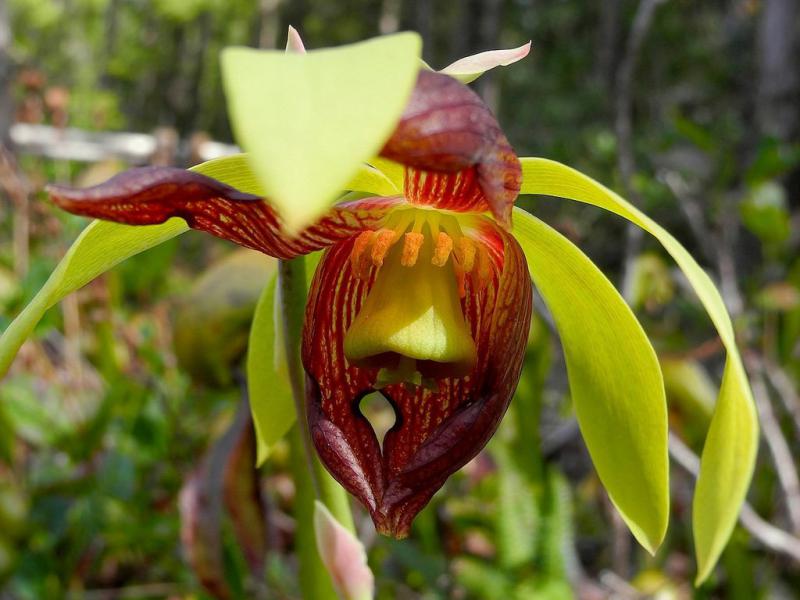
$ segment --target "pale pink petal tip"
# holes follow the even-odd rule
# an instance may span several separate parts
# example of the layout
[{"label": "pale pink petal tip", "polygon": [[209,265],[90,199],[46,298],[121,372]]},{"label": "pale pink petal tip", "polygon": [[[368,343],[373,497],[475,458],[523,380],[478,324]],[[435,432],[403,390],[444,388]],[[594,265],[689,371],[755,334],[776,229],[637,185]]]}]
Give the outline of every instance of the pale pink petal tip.
[{"label": "pale pink petal tip", "polygon": [[288,52],[305,53],[306,51],[304,44],[298,32],[291,24],[288,28],[286,50]]},{"label": "pale pink petal tip", "polygon": [[529,54],[531,47],[531,41],[517,48],[486,51],[460,59],[439,71],[467,82],[475,79],[485,72],[499,66],[507,66],[524,58]]},{"label": "pale pink petal tip", "polygon": [[315,501],[314,523],[317,547],[322,561],[331,576],[335,589],[343,600],[371,600],[374,594],[374,577],[367,564],[367,558],[364,546],[352,533],[339,523],[321,502]]}]

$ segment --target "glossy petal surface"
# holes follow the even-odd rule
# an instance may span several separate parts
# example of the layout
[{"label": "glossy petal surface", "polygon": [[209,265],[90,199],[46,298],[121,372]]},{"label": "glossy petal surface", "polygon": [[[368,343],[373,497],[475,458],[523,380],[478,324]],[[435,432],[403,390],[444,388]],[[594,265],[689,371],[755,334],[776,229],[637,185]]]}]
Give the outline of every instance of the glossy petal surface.
[{"label": "glossy petal surface", "polygon": [[[437,390],[404,384],[389,385],[381,390],[395,409],[397,422],[385,436],[382,449],[370,424],[358,409],[361,398],[373,391],[378,369],[360,368],[346,363],[342,339],[358,313],[374,281],[374,273],[366,280],[354,278],[349,261],[353,241],[342,242],[329,249],[317,269],[307,308],[302,358],[306,370],[309,420],[315,445],[324,463],[342,485],[363,502],[381,532],[401,537],[407,535],[412,519],[450,475],[476,455],[492,435],[505,411],[518,381],[530,322],[531,286],[523,254],[514,239],[486,219],[484,239],[492,251],[493,276],[481,292],[468,285],[461,307],[478,349],[478,363],[468,377],[439,379]],[[403,290],[398,290],[398,301],[402,301]]]},{"label": "glossy petal surface", "polygon": [[504,227],[510,226],[511,211],[521,184],[521,171],[518,159],[494,117],[477,94],[453,78],[437,73],[422,71],[396,129],[380,154],[413,169],[407,178],[406,195],[411,202],[457,211],[491,211],[496,220]]},{"label": "glossy petal surface", "polygon": [[165,167],[147,167],[127,171],[94,188],[78,189],[50,186],[49,191],[55,203],[71,213],[133,225],[160,224],[172,217],[181,217],[191,227],[278,258],[290,258],[313,251],[377,225],[387,212],[401,202],[400,198],[372,198],[345,203],[332,209],[319,221],[294,237],[288,235],[274,210],[261,197],[243,192],[209,177],[180,169]]}]

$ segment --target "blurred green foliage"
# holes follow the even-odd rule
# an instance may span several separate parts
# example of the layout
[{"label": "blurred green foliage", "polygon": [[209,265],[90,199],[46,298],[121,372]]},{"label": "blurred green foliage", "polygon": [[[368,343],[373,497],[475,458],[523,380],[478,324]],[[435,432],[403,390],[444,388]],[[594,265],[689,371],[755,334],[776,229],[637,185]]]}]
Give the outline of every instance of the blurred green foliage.
[{"label": "blurred green foliage", "polygon": [[[207,373],[228,386],[210,390],[177,364],[173,335],[176,315],[199,274],[231,247],[189,233],[122,265],[48,314],[0,387],[0,563],[4,597],[24,599],[110,597],[89,592],[110,589],[137,598],[210,597],[181,550],[178,494],[209,448],[228,428],[240,399],[236,371]],[[398,26],[423,32],[425,61],[439,67],[467,53],[534,40],[528,60],[484,77],[476,87],[495,107],[517,152],[562,160],[619,189],[615,79],[638,2],[631,0],[598,3],[466,0],[462,2],[327,0],[9,0],[18,119],[98,130],[149,131],[172,126],[184,139],[199,130],[220,141],[230,141],[218,64],[219,50],[229,44],[282,46],[287,24],[297,26],[310,49],[374,36],[394,15]],[[710,583],[691,590],[690,476],[673,468],[673,523],[663,549],[653,558],[632,544],[601,490],[575,427],[558,342],[543,317],[535,320],[522,381],[508,415],[485,452],[454,476],[420,516],[409,539],[400,542],[367,536],[380,598],[546,598],[628,596],[675,598],[791,597],[800,586],[800,567],[739,529]],[[766,132],[757,123],[758,29],[768,1],[706,2],[672,0],[659,7],[639,57],[632,93],[636,171],[630,183],[643,209],[676,235],[717,278],[733,265],[733,291],[722,282],[728,302],[740,300],[736,323],[743,352],[770,365],[796,390],[800,387],[800,148],[797,131]],[[660,249],[644,240],[626,291],[662,359],[673,430],[698,452],[709,408],[709,381],[719,381],[722,352],[703,311]],[[20,156],[18,162],[33,191],[25,223],[8,197],[0,196],[0,328],[4,328],[34,294],[85,222],[52,210],[40,190],[47,181],[76,181],[87,165]],[[245,590],[241,581],[247,571],[230,517],[222,520],[224,572],[234,597],[297,598],[292,517],[294,495],[287,445],[278,445],[261,473],[269,547],[262,588]],[[519,204],[546,219],[583,248],[615,282],[622,283],[626,258],[624,224],[587,206],[521,197]],[[768,452],[762,452],[749,502],[767,521],[790,531],[781,488]],[[779,428],[796,457],[800,446],[790,403],[776,403]],[[28,270],[17,269],[19,227],[30,227]],[[200,337],[188,345],[204,360],[219,350]],[[67,102],[50,94],[55,88],[67,91]],[[774,398],[783,397],[778,385],[769,383]]]}]

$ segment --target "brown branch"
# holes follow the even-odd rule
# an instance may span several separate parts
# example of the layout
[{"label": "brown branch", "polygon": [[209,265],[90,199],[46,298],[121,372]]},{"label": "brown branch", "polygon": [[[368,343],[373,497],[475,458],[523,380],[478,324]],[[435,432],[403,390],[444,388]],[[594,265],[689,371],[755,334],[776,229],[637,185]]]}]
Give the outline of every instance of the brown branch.
[{"label": "brown branch", "polygon": [[750,377],[754,400],[757,408],[764,439],[772,457],[779,483],[784,493],[788,516],[794,532],[800,532],[800,480],[796,466],[793,459],[791,450],[773,409],[763,375],[763,361],[753,353],[748,353],[745,358]]},{"label": "brown branch", "polygon": [[769,383],[776,392],[786,411],[791,417],[799,437],[800,435],[800,395],[786,372],[777,364],[766,358],[763,362],[763,369]]}]

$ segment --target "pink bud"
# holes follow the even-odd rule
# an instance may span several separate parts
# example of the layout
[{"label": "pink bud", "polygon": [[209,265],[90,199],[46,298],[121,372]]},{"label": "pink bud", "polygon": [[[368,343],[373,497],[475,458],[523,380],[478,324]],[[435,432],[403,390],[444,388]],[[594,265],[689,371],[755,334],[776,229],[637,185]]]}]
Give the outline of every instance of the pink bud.
[{"label": "pink bud", "polygon": [[323,563],[331,576],[335,589],[343,600],[370,600],[374,594],[374,577],[367,564],[367,559],[364,546],[352,533],[339,523],[321,502],[315,501],[314,524],[318,551]]}]

